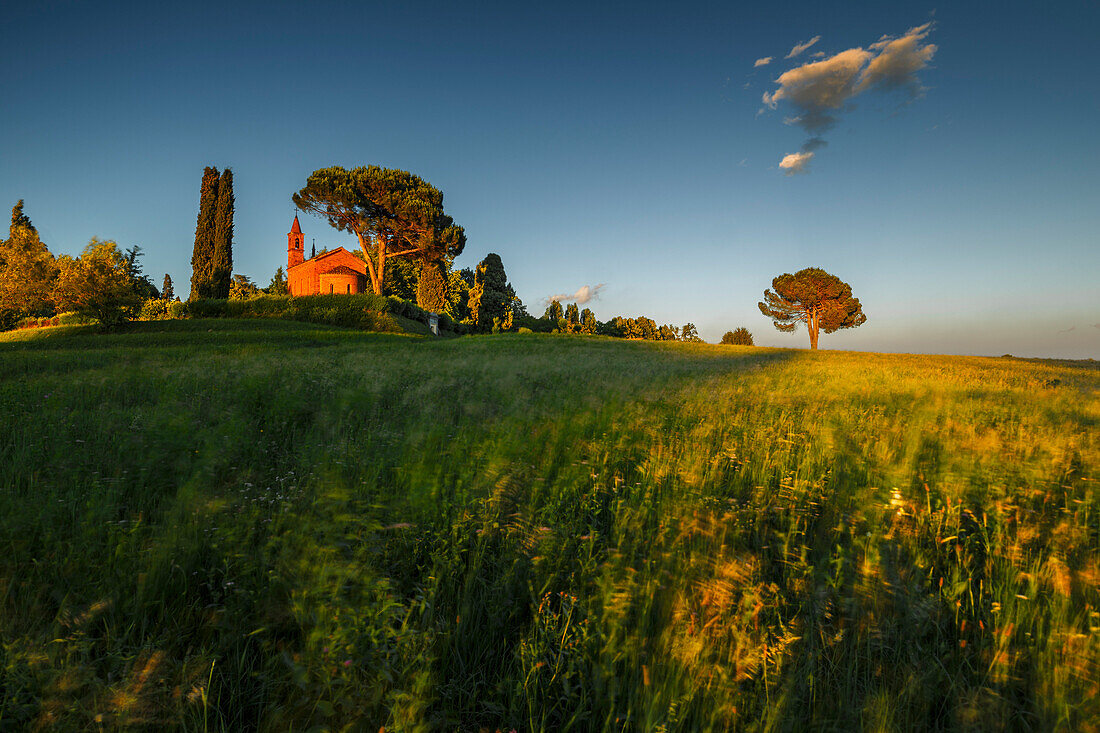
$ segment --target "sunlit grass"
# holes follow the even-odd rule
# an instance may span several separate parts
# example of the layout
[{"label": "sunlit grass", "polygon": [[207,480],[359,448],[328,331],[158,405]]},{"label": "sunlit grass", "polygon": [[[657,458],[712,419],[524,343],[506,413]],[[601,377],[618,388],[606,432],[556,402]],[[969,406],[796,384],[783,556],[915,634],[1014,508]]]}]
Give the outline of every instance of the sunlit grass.
[{"label": "sunlit grass", "polygon": [[1100,494],[1097,483],[1100,370],[1096,364],[652,344],[575,337],[501,336],[435,341],[277,322],[188,321],[139,324],[117,336],[60,327],[4,337],[0,351],[0,728],[179,726],[190,729],[301,729],[624,730],[1028,728],[1097,729],[1100,718]]}]

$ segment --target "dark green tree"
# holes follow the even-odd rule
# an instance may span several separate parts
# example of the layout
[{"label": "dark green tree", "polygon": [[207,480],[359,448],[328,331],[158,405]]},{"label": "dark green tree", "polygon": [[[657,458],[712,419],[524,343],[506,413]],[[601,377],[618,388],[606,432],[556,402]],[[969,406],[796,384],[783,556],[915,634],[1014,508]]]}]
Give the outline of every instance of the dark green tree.
[{"label": "dark green tree", "polygon": [[444,213],[442,193],[424,180],[406,171],[368,166],[348,170],[338,167],[317,170],[309,176],[306,185],[292,197],[296,206],[323,218],[339,230],[355,234],[365,257],[374,293],[384,294],[388,259],[405,256],[426,261],[457,257],[462,252],[466,240],[463,228],[455,225],[453,219]]},{"label": "dark green tree", "polygon": [[228,294],[228,300],[245,300],[262,295],[262,291],[248,276],[241,274],[234,274],[231,279],[230,291]]},{"label": "dark green tree", "polygon": [[775,328],[782,332],[793,332],[799,322],[806,324],[812,349],[817,349],[819,332],[832,333],[838,330],[858,327],[867,320],[858,299],[853,297],[851,287],[837,277],[817,268],[806,268],[794,274],[785,273],[772,280],[773,290],[764,291],[764,301],[757,304],[760,312],[774,321]]},{"label": "dark green tree", "polygon": [[[383,295],[399,297],[404,300],[414,301],[417,296],[419,280],[423,263],[418,260],[408,257],[402,257],[391,260],[387,265],[387,272]],[[357,252],[361,259],[365,259],[361,252]]]},{"label": "dark green tree", "polygon": [[283,268],[279,266],[272,277],[269,285],[265,290],[266,293],[272,295],[287,295],[289,291],[286,277]]},{"label": "dark green tree", "polygon": [[723,336],[720,343],[724,345],[731,345],[754,346],[752,334],[744,327],[740,327],[733,331],[727,331]]},{"label": "dark green tree", "polygon": [[140,246],[136,245],[124,251],[124,257],[126,265],[126,270],[133,283],[134,290],[142,300],[160,299],[160,294],[149,277],[144,275],[142,267],[138,261],[143,252]]},{"label": "dark green tree", "polygon": [[495,319],[503,319],[508,301],[506,272],[499,256],[490,252],[478,265],[474,273],[474,284],[470,291],[469,301],[470,317],[476,330],[480,332],[488,332],[492,330]]},{"label": "dark green tree", "polygon": [[191,261],[192,269],[190,300],[213,297],[213,278],[216,214],[218,195],[219,172],[215,167],[205,167],[200,188],[200,197],[193,253]]},{"label": "dark green tree", "polygon": [[170,274],[166,273],[163,282],[161,292],[161,298],[165,300],[173,300],[175,296],[173,284]]},{"label": "dark green tree", "polygon": [[416,302],[423,309],[432,313],[442,313],[447,303],[447,294],[446,263],[441,261],[424,263],[420,270],[417,287]]},{"label": "dark green tree", "polygon": [[681,328],[680,340],[686,342],[701,342],[702,340],[699,336],[696,326],[692,323],[688,322]]},{"label": "dark green tree", "polygon": [[214,219],[215,226],[213,244],[212,281],[212,297],[222,299],[228,298],[232,282],[232,246],[234,226],[234,208],[233,175],[231,169],[226,168],[222,173],[218,182],[217,200]]},{"label": "dark green tree", "polygon": [[12,209],[11,223],[9,230],[9,237],[14,238],[17,230],[21,228],[29,230],[29,232],[37,236],[37,231],[29,218],[24,212],[24,202],[21,198]]}]

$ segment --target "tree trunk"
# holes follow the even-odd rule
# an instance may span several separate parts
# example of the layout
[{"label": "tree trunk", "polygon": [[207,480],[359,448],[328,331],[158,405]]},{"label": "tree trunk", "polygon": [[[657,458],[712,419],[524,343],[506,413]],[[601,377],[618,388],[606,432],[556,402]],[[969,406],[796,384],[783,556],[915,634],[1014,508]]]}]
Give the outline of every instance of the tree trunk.
[{"label": "tree trunk", "polygon": [[381,295],[381,278],[377,276],[375,267],[370,255],[362,234],[357,233],[357,237],[366,262],[373,289],[375,294]]},{"label": "tree trunk", "polygon": [[817,313],[815,309],[809,313],[807,324],[809,334],[811,349],[816,351],[818,348],[818,342],[819,330]]}]

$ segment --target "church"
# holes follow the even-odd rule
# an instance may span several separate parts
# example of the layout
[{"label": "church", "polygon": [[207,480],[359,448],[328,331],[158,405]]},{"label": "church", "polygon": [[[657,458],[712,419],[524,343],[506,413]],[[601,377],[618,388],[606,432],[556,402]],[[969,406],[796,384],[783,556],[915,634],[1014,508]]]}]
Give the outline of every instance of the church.
[{"label": "church", "polygon": [[296,214],[291,229],[288,234],[287,265],[287,279],[289,292],[292,296],[324,294],[352,294],[370,291],[366,264],[352,253],[342,247],[304,259],[304,236]]}]

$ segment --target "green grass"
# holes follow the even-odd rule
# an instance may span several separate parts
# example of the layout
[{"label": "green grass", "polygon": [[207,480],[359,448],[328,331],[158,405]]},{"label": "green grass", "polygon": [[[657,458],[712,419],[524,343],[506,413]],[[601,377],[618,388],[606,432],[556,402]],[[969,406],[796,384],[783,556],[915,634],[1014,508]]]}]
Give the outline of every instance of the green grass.
[{"label": "green grass", "polygon": [[0,730],[177,727],[190,730],[713,730],[1100,729],[1100,370],[1095,363],[793,351],[530,335],[437,340],[366,333],[289,322],[220,320],[145,322],[113,336],[65,326],[0,336]]}]

